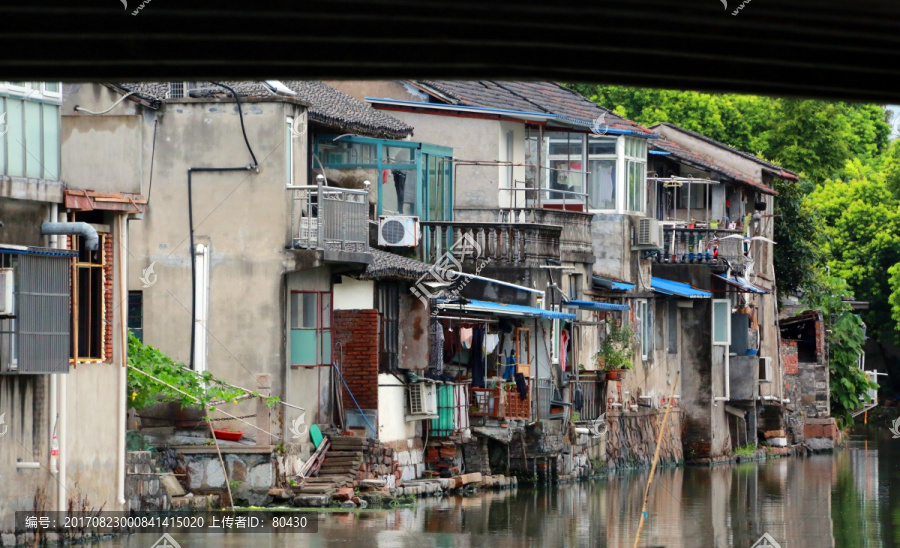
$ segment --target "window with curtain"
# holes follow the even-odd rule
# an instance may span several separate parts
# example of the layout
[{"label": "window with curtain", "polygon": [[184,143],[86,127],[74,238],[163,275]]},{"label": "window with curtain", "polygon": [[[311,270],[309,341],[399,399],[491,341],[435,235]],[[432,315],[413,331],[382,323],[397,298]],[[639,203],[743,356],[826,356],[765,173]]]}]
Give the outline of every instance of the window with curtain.
[{"label": "window with curtain", "polygon": [[616,137],[606,137],[588,136],[588,183],[589,205],[590,209],[611,210],[616,210],[617,162]]},{"label": "window with curtain", "polygon": [[295,291],[290,294],[290,354],[292,366],[307,366],[330,365],[332,358],[331,331],[332,307],[332,292]]},{"label": "window with curtain", "polygon": [[576,201],[583,198],[578,195],[584,193],[584,175],[585,167],[584,160],[585,134],[555,131],[544,133],[547,141],[548,153],[545,165],[549,167],[548,183],[550,191],[549,200],[557,200]]}]

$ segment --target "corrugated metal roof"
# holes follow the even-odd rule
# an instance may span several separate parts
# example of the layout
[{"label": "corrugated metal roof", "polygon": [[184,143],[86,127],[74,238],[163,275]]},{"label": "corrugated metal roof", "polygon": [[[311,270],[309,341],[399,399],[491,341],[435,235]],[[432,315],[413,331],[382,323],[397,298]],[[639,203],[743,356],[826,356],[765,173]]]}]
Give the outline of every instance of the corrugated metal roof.
[{"label": "corrugated metal roof", "polygon": [[438,308],[464,311],[488,313],[500,316],[525,317],[540,317],[548,319],[556,319],[573,320],[576,318],[575,314],[541,309],[536,307],[477,300],[466,300],[465,302],[451,303],[441,302],[437,304]]},{"label": "corrugated metal roof", "polygon": [[651,277],[651,289],[655,292],[662,294],[688,298],[711,298],[712,294],[710,292],[695,288],[687,284],[664,279],[656,277]]},{"label": "corrugated metal roof", "polygon": [[611,279],[607,277],[594,275],[592,280],[594,287],[616,291],[628,291],[633,290],[636,286],[632,284]]},{"label": "corrugated metal roof", "polygon": [[595,309],[598,310],[615,311],[628,310],[631,308],[628,305],[611,303],[588,301],[570,300],[563,305],[570,308]]}]

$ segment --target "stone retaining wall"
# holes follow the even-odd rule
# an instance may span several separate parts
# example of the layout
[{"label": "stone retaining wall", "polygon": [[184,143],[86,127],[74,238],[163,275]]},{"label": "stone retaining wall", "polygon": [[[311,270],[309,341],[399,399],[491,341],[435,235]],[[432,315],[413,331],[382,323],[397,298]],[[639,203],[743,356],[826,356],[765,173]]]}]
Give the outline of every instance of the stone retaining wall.
[{"label": "stone retaining wall", "polygon": [[[609,412],[607,416],[608,425],[607,444],[607,462],[610,469],[647,467],[652,464],[657,438],[665,410],[642,410],[635,412]],[[660,452],[659,465],[676,464],[684,461],[681,437],[682,410],[676,408],[671,410]]]}]

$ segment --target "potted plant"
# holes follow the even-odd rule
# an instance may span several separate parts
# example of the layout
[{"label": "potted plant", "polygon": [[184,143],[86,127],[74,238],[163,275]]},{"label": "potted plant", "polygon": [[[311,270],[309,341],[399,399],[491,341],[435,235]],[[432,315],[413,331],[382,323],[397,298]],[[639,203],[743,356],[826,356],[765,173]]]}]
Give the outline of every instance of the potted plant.
[{"label": "potted plant", "polygon": [[634,332],[628,324],[622,325],[618,322],[607,324],[606,336],[601,344],[600,350],[595,358],[595,362],[598,367],[606,372],[607,380],[619,380],[624,379],[625,371],[630,370],[634,367],[632,360],[634,353],[633,347],[634,337]]}]

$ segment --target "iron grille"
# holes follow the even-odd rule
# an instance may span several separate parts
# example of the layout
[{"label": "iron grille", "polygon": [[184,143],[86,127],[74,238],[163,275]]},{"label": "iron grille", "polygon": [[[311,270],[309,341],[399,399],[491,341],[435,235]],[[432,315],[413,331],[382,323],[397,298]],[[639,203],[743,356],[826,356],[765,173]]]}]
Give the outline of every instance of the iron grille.
[{"label": "iron grille", "polygon": [[18,259],[16,301],[16,331],[18,374],[39,374],[68,373],[69,367],[71,326],[70,321],[70,260],[66,257],[30,255],[20,255]]}]

